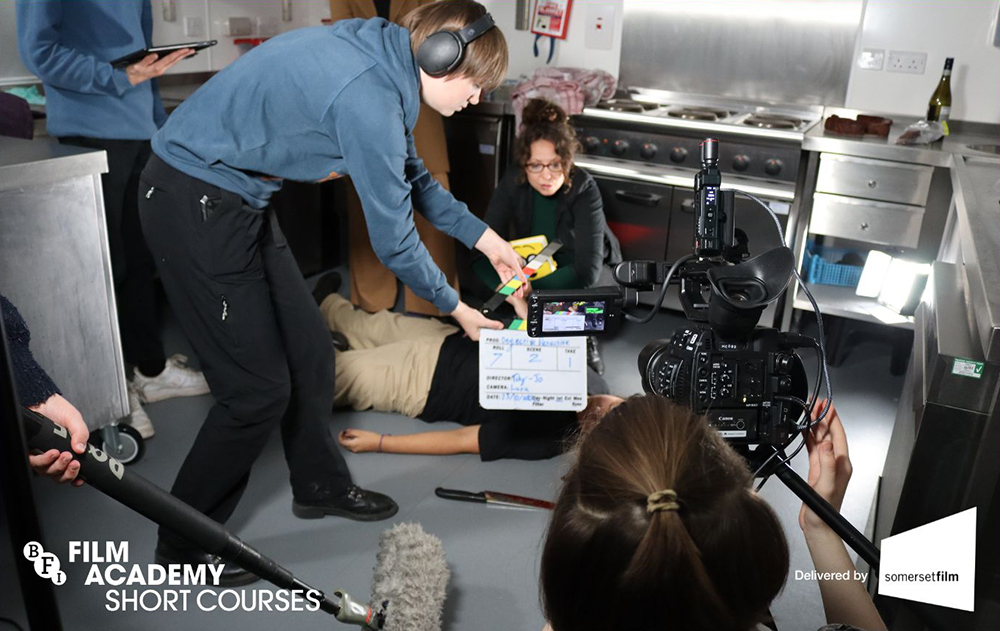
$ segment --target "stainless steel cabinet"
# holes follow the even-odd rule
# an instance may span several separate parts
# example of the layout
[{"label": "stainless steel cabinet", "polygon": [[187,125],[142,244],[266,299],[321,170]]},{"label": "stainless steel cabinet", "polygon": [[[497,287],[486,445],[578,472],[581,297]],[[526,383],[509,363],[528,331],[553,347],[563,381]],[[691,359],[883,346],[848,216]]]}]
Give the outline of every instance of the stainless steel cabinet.
[{"label": "stainless steel cabinet", "polygon": [[108,248],[100,174],[107,170],[106,153],[61,145],[47,138],[32,141],[0,137],[0,289],[20,310],[31,328],[33,354],[83,415],[91,429],[106,425],[128,414],[127,395]]},{"label": "stainless steel cabinet", "polygon": [[[919,260],[932,261],[939,245],[951,191],[947,181],[947,170],[926,164],[916,164],[828,152],[809,152],[805,169],[801,172],[799,189],[802,199],[792,223],[795,227],[793,241],[800,267],[805,261],[806,244],[811,235],[833,238],[833,245],[862,251],[881,248],[900,249]],[[855,288],[812,284],[810,288],[823,313],[879,324],[887,324],[875,314],[882,313],[874,299],[855,296]],[[787,301],[782,321],[783,328],[790,326],[794,310],[812,311],[812,307],[801,289],[793,286],[789,290],[791,300]],[[912,317],[891,322],[895,326],[913,329]]]}]

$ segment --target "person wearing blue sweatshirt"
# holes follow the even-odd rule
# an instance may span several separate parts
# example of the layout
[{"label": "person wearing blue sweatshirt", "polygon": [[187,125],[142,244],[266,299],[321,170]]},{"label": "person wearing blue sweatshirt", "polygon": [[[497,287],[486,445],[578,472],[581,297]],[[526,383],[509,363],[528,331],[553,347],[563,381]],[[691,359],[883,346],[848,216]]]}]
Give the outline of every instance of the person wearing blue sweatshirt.
[{"label": "person wearing blue sweatshirt", "polygon": [[155,54],[122,69],[113,68],[110,61],[152,45],[152,18],[150,1],[76,0],[69,2],[46,0],[18,0],[16,6],[18,49],[23,64],[44,82],[48,133],[62,143],[107,151],[108,172],[102,175],[102,188],[123,353],[129,374],[130,424],[146,439],[153,437],[154,427],[140,404],[178,396],[205,394],[209,389],[202,374],[187,367],[179,354],[167,358],[159,329],[154,276],[155,268],[139,226],[137,199],[139,174],[150,156],[150,139],[167,119],[155,78],[195,51],[184,49],[159,59]]},{"label": "person wearing blue sweatshirt", "polygon": [[[274,217],[268,201],[284,180],[315,182],[350,174],[361,200],[373,248],[381,261],[418,295],[453,316],[469,336],[477,340],[479,328],[502,328],[462,302],[420,241],[412,219],[414,205],[437,229],[486,254],[502,277],[522,276],[521,262],[510,246],[432,178],[416,154],[412,134],[421,100],[446,117],[478,100],[482,91],[499,85],[507,69],[507,43],[482,6],[471,0],[427,4],[408,15],[405,28],[379,18],[344,20],[333,25],[298,29],[273,38],[243,55],[188,98],[152,139],[153,156],[142,174],[139,203],[142,225],[173,311],[200,358],[215,401],[172,487],[173,494],[219,522],[225,522],[233,512],[272,429],[279,425],[290,475],[293,514],[305,519],[333,515],[367,521],[387,519],[398,509],[388,496],[356,486],[330,428],[333,404],[334,356],[330,335]],[[162,562],[212,562],[176,534],[161,528],[156,556]],[[226,567],[227,585],[254,580]]]}]

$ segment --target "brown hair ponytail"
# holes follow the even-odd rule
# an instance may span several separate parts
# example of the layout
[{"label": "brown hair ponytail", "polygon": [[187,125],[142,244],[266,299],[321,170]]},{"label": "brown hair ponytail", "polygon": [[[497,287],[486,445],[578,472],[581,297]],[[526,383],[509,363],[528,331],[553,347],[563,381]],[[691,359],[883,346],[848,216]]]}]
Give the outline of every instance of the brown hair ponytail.
[{"label": "brown hair ponytail", "polygon": [[[767,607],[784,585],[789,561],[787,542],[775,513],[750,489],[751,475],[745,463],[700,416],[659,396],[634,397],[615,409],[582,437],[553,514],[542,555],[541,586],[544,610],[555,631],[580,631],[613,629],[707,631],[744,631],[767,619]],[[669,488],[668,510],[650,509],[649,496]]]}]

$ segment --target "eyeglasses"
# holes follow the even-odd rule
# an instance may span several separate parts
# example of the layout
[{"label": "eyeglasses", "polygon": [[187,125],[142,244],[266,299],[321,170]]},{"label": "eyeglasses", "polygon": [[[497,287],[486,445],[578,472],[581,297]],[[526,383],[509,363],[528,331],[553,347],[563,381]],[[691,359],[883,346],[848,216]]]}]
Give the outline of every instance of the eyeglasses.
[{"label": "eyeglasses", "polygon": [[560,162],[553,162],[548,164],[538,163],[528,163],[524,166],[528,172],[536,174],[540,173],[547,167],[552,173],[561,173],[563,170],[563,164]]}]

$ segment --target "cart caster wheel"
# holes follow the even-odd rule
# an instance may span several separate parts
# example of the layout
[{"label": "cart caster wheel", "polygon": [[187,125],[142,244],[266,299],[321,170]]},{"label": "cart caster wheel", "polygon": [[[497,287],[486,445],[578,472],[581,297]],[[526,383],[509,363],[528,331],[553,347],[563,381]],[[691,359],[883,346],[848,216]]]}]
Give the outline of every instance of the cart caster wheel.
[{"label": "cart caster wheel", "polygon": [[128,425],[122,424],[117,424],[118,436],[118,440],[121,448],[118,453],[114,453],[106,442],[102,441],[101,449],[110,456],[125,465],[134,463],[141,459],[144,454],[145,448],[144,440],[136,429]]}]

